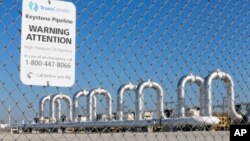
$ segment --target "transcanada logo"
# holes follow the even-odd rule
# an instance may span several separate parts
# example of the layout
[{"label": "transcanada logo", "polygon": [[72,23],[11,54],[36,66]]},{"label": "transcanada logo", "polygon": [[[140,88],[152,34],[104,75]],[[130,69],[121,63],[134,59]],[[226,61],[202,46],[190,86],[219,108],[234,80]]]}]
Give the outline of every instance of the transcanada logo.
[{"label": "transcanada logo", "polygon": [[56,7],[46,6],[41,5],[40,8],[40,10],[46,11],[57,12],[65,13],[69,13],[69,9],[65,8],[60,8]]},{"label": "transcanada logo", "polygon": [[58,12],[67,13],[69,13],[69,9],[65,8],[61,8],[49,6],[40,5],[38,6],[39,5],[35,2],[31,1],[30,0],[29,5],[30,10],[37,12],[38,10],[38,9],[42,11]]},{"label": "transcanada logo", "polygon": [[37,3],[30,1],[29,6],[30,10],[35,11],[35,12],[38,11],[38,7]]}]

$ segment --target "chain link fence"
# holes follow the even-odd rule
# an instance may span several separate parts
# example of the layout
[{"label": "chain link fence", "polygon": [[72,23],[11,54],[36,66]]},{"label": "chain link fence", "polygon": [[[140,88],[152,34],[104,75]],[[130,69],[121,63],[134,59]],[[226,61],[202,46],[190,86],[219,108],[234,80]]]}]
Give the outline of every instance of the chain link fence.
[{"label": "chain link fence", "polygon": [[[56,87],[24,85],[20,80],[20,57],[22,0],[0,0],[0,83],[0,140],[143,140],[229,140],[229,124],[248,124],[250,115],[250,58],[249,35],[249,1],[176,1],[172,0],[152,1],[98,1],[72,0],[76,8],[76,79],[73,87]],[[55,100],[55,110],[51,111],[51,99]],[[51,112],[55,112],[56,121],[51,120]],[[56,103],[55,95],[61,96]],[[68,110],[72,110],[71,118]],[[70,100],[73,105],[68,105]]]}]

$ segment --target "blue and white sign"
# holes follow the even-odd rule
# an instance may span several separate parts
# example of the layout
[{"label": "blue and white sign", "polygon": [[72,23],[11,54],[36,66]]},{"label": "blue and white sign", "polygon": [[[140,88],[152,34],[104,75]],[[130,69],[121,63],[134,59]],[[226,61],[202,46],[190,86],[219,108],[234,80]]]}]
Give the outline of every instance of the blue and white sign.
[{"label": "blue and white sign", "polygon": [[46,0],[23,0],[22,13],[21,43],[21,55],[20,76],[21,80],[24,84],[31,85],[54,86],[70,87],[74,84],[75,80],[75,41],[76,19],[76,9],[73,3],[64,1],[60,1],[52,0],[50,2]]}]

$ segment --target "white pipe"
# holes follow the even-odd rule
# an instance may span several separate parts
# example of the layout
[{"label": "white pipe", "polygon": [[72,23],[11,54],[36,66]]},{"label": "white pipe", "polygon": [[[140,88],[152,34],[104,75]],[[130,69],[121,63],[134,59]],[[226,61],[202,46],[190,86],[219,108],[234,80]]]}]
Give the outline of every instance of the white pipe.
[{"label": "white pipe", "polygon": [[148,80],[148,81],[140,83],[137,88],[136,101],[136,119],[139,120],[143,120],[144,118],[143,113],[144,115],[144,95],[143,93],[146,88],[153,88],[157,93],[157,110],[158,118],[161,119],[166,119],[166,117],[164,113],[163,96],[163,90],[161,86],[157,83],[150,80]]},{"label": "white pipe", "polygon": [[56,122],[57,120],[55,117],[55,109],[54,111],[55,107],[55,101],[58,99],[64,99],[67,103],[67,107],[68,117],[67,117],[70,122],[72,121],[72,102],[69,96],[62,94],[57,94],[53,96],[51,102],[51,108],[50,106],[51,110],[51,120],[52,122]]},{"label": "white pipe", "polygon": [[219,123],[221,121],[216,117],[202,117],[196,116],[196,117],[176,118],[170,118],[158,120],[152,119],[154,120],[149,120],[131,121],[133,120],[127,121],[105,121],[79,122],[73,122],[55,123],[41,124],[43,123],[33,124],[11,124],[11,128],[25,129],[29,128],[41,130],[44,129],[46,130],[53,129],[67,128],[70,127],[76,129],[100,128],[104,129],[108,127],[115,128],[128,129],[126,128],[132,129],[136,128],[149,127],[156,127],[160,125],[164,128],[167,127],[167,128],[172,127],[185,126],[189,125],[190,126],[201,127],[209,125],[214,125]]},{"label": "white pipe", "polygon": [[118,95],[117,106],[118,106],[117,113],[117,119],[121,121],[123,120],[123,107],[124,97],[124,93],[127,91],[135,91],[137,87],[138,86],[134,85],[130,82],[129,83],[121,86],[118,91]]},{"label": "white pipe", "polygon": [[[44,121],[44,115],[45,105],[46,101],[50,101],[51,99],[51,95],[49,95],[47,96],[42,97],[40,101],[39,102],[39,107],[40,105],[39,110],[39,114],[41,115],[39,115],[41,123],[42,122]],[[58,113],[58,117],[60,117],[61,113],[61,105],[59,100],[56,101],[56,106]]]},{"label": "white pipe", "polygon": [[51,96],[49,95],[47,96],[42,97],[40,101],[39,102],[39,107],[40,105],[39,110],[39,114],[41,115],[39,115],[41,123],[44,119],[44,112],[45,102],[50,100],[51,98]]},{"label": "white pipe", "polygon": [[[77,122],[78,122],[78,113],[79,115],[78,105],[79,97],[83,96],[87,96],[89,93],[89,91],[88,91],[84,89],[84,90],[79,91],[74,95],[73,100],[73,105],[74,105],[73,109],[74,121]],[[93,100],[92,104],[95,105],[92,107],[96,107],[96,98],[94,95]],[[86,106],[88,104],[86,101]],[[92,110],[95,111],[95,109]]]},{"label": "white pipe", "polygon": [[88,111],[88,120],[91,121],[96,120],[97,118],[96,112],[96,108],[94,104],[93,106],[93,102],[95,95],[99,94],[104,96],[106,99],[106,104],[107,102],[106,107],[107,105],[106,109],[106,113],[108,118],[108,120],[112,120],[112,98],[110,94],[107,90],[100,88],[96,88],[98,89],[94,89],[89,92],[88,99],[88,103],[87,107]]},{"label": "white pipe", "polygon": [[217,71],[212,72],[206,77],[204,85],[206,98],[206,110],[204,111],[206,116],[212,116],[212,84],[213,80],[218,79],[224,81],[227,93],[227,105],[229,108],[229,117],[233,120],[237,121],[241,121],[243,119],[242,115],[238,114],[235,109],[235,105],[234,100],[235,100],[234,93],[234,84],[233,80],[230,75],[226,73],[219,70],[215,70]]},{"label": "white pipe", "polygon": [[178,95],[178,117],[185,117],[185,87],[187,83],[195,83],[199,86],[200,90],[200,110],[202,114],[203,112],[204,106],[203,102],[204,104],[204,100],[203,87],[204,79],[202,77],[196,76],[192,74],[188,75],[187,75],[183,77],[182,77],[178,83],[178,89],[177,87]]}]

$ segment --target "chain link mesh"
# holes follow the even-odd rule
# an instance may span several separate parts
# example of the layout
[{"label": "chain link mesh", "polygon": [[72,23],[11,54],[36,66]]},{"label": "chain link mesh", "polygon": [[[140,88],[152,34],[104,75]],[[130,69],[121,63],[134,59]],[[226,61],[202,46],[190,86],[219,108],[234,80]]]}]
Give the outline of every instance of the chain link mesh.
[{"label": "chain link mesh", "polygon": [[[94,1],[72,0],[77,10],[76,25],[76,78],[75,83],[72,87],[66,88],[61,87],[33,86],[24,85],[20,80],[20,57],[22,0],[0,0],[0,75],[0,140],[229,140],[229,125],[234,123],[243,124],[248,124],[248,117],[250,113],[249,93],[250,89],[250,59],[249,36],[249,1],[177,1],[172,0],[154,1]],[[97,119],[88,126],[87,97],[79,97],[78,115],[78,122],[64,122],[63,117],[67,117],[67,103],[61,100],[61,119],[56,124],[50,123],[50,104],[46,101],[44,115],[47,123],[35,123],[35,118],[39,120],[39,101],[45,96],[61,93],[65,94],[73,100],[74,95],[81,90],[89,91],[98,88],[107,90],[112,98],[112,120],[108,121],[106,97],[97,95],[96,102]],[[129,90],[125,92],[122,101],[123,121],[118,120],[118,101],[119,87],[130,82],[137,86],[136,90]],[[239,122],[235,116],[230,116],[229,101],[233,101],[229,97],[226,89],[232,85],[226,77],[225,73],[229,75],[234,83],[233,88],[235,92],[235,112],[242,117]],[[163,96],[163,117],[159,117],[159,103],[161,103],[159,88],[152,83],[158,84],[162,88]],[[218,74],[222,72],[209,86],[209,75],[213,71]],[[185,89],[181,84],[186,75],[196,77],[189,80]],[[151,83],[142,90],[144,98],[139,96],[141,86],[147,82]],[[196,81],[197,77],[204,79],[204,84],[199,85]],[[212,110],[211,119],[205,109],[211,106]],[[206,95],[211,92],[211,103],[207,103]],[[185,98],[181,100],[179,88],[185,93]],[[180,102],[184,104],[184,113],[180,112]],[[139,98],[142,102],[142,109],[138,109]],[[138,119],[138,112],[142,112],[142,119]],[[203,92],[199,91],[200,87],[204,87]],[[201,107],[203,99],[205,106]],[[194,120],[198,118],[201,122]]]}]

